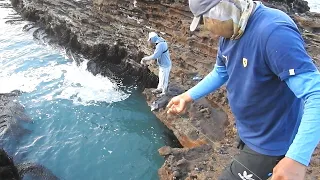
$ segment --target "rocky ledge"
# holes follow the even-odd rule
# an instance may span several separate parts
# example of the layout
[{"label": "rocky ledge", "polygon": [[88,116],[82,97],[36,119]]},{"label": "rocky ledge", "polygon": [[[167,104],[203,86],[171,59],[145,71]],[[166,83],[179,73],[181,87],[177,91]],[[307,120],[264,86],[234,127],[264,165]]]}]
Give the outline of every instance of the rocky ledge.
[{"label": "rocky ledge", "polygon": [[[153,50],[147,47],[146,38],[148,32],[155,31],[161,34],[169,43],[173,65],[170,82],[169,95],[157,100],[148,89],[144,91],[148,103],[152,106],[157,101],[154,113],[176,136],[184,148],[163,147],[158,151],[166,160],[164,164],[159,170],[159,179],[216,179],[223,168],[230,162],[231,158],[236,152],[234,144],[236,131],[234,127],[233,115],[230,111],[226,97],[226,92],[224,87],[207,97],[193,103],[183,116],[168,116],[163,108],[171,97],[185,91],[196,84],[198,79],[209,73],[214,65],[217,48],[217,39],[208,38],[205,34],[188,32],[192,16],[187,5],[187,0],[42,0],[11,0],[13,6],[22,17],[35,23],[36,27],[40,27],[33,33],[36,39],[43,38],[48,43],[60,45],[66,47],[71,56],[79,54],[89,59],[88,70],[94,74],[101,74],[112,78],[117,82],[136,85],[142,89],[156,87],[158,79],[156,75],[157,71],[154,65],[144,66],[139,65],[139,61],[144,54],[151,54]],[[306,48],[316,63],[320,64],[320,14],[308,12],[309,8],[306,1],[300,0],[276,0],[278,1],[263,2],[268,6],[278,8],[291,15],[300,27],[306,42]],[[315,179],[320,178],[320,149],[318,148],[314,154],[311,164],[308,170],[308,179]],[[27,30],[35,26],[27,26]]]}]

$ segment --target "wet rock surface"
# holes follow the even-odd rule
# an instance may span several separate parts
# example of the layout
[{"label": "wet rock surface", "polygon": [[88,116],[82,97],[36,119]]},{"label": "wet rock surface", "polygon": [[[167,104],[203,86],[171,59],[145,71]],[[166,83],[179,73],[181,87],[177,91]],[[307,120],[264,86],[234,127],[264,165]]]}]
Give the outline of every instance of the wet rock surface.
[{"label": "wet rock surface", "polygon": [[43,166],[38,164],[26,162],[25,163],[21,163],[17,165],[13,162],[12,158],[8,155],[6,151],[1,148],[0,149],[0,179],[5,180],[17,180],[24,179],[24,177],[28,177],[34,180],[59,180],[59,178],[54,175],[50,170]]},{"label": "wet rock surface", "polygon": [[[226,91],[224,87],[205,98],[193,103],[182,116],[170,116],[166,114],[165,107],[170,98],[194,86],[198,81],[211,71],[214,64],[217,50],[217,38],[210,38],[205,34],[198,32],[189,33],[189,25],[192,19],[186,0],[90,0],[83,1],[69,0],[12,0],[13,5],[23,18],[33,21],[39,29],[34,32],[35,39],[44,38],[48,43],[61,45],[68,48],[70,56],[81,63],[75,54],[79,54],[89,59],[88,70],[95,74],[101,74],[126,83],[138,84],[141,89],[156,87],[158,79],[156,75],[158,71],[156,65],[142,66],[138,63],[145,54],[150,54],[154,51],[147,46],[146,39],[148,31],[156,31],[169,43],[171,56],[173,62],[168,95],[159,98],[152,94],[150,89],[144,91],[148,103],[157,116],[176,136],[184,148],[175,148],[165,147],[158,151],[166,160],[164,164],[159,170],[159,179],[216,179],[223,169],[231,160],[231,156],[237,153],[235,142],[236,131],[234,125],[234,118],[230,110],[226,96]],[[320,29],[319,25],[320,15],[316,13],[310,13],[306,2],[301,0],[273,0],[275,1],[262,2],[269,6],[280,9],[289,14],[298,24],[306,43],[306,48],[318,66],[320,61]],[[316,179],[320,177],[319,166],[320,148],[315,151],[308,173],[307,179]]]},{"label": "wet rock surface", "polygon": [[14,91],[10,93],[0,94],[0,139],[1,139],[0,143],[2,147],[9,141],[12,141],[13,139],[17,141],[22,138],[23,135],[30,133],[30,131],[24,128],[23,127],[21,123],[25,122],[30,123],[31,119],[26,115],[24,111],[24,107],[17,101],[17,97],[22,93],[18,91]]}]

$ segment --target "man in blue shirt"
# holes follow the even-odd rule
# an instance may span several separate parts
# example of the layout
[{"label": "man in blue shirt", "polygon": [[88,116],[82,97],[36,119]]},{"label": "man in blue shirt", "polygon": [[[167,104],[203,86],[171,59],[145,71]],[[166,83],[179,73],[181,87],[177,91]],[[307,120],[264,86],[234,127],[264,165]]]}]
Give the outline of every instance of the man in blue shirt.
[{"label": "man in blue shirt", "polygon": [[304,48],[304,42],[296,25],[290,17],[281,11],[266,7],[262,3],[249,0],[189,0],[189,6],[195,17],[190,27],[191,32],[195,30],[201,19],[204,19],[204,29],[220,37],[216,63],[213,71],[194,87],[182,94],[173,98],[168,105],[168,113],[180,113],[186,108],[186,104],[207,95],[226,83],[227,93],[231,109],[235,117],[236,125],[240,139],[240,153],[225,170],[220,176],[219,180],[267,179],[272,173],[272,180],[304,180],[306,169],[310,161],[312,154],[320,139],[320,74]]},{"label": "man in blue shirt", "polygon": [[152,60],[156,60],[159,67],[159,81],[157,89],[153,90],[152,92],[156,94],[161,92],[160,96],[165,95],[167,91],[169,81],[169,77],[171,69],[171,63],[169,51],[167,42],[157,34],[154,32],[150,32],[149,34],[148,41],[151,45],[155,45],[155,50],[153,54],[149,56],[142,58],[141,63],[141,64],[145,64],[146,61]]}]

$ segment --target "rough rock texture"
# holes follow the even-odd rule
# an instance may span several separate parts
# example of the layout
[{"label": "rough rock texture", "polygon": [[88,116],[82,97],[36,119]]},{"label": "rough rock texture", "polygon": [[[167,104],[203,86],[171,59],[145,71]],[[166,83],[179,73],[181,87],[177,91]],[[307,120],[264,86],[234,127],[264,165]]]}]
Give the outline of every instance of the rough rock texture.
[{"label": "rough rock texture", "polygon": [[22,179],[26,176],[27,176],[32,179],[36,179],[53,180],[57,180],[61,179],[59,178],[53,174],[50,170],[43,166],[39,164],[29,162],[26,162],[18,164],[16,166],[18,170],[19,174],[22,178]]},{"label": "rough rock texture", "polygon": [[[62,46],[66,48],[69,56],[80,64],[83,58],[76,57],[80,54],[90,60],[87,64],[87,69],[95,75],[99,74],[110,77],[117,82],[127,85],[138,84],[141,89],[156,87],[158,81],[158,77],[152,73],[146,66],[141,66],[139,63],[143,55],[137,43],[139,38],[144,37],[142,30],[139,36],[134,32],[139,30],[137,25],[130,27],[134,20],[127,20],[127,17],[115,16],[111,14],[103,14],[100,8],[91,1],[73,1],[57,0],[53,1],[45,0],[34,1],[30,0],[23,1],[17,0],[11,0],[12,4],[19,13],[26,19],[35,22],[37,29],[33,34],[36,39],[43,40],[50,44]],[[33,28],[33,25],[28,25],[23,29],[28,30]],[[146,42],[140,40],[140,44]],[[134,36],[130,37],[131,33]]]},{"label": "rough rock texture", "polygon": [[18,141],[24,134],[29,133],[29,130],[25,129],[21,126],[21,122],[23,121],[27,122],[31,122],[31,120],[24,112],[24,107],[20,104],[17,102],[16,98],[20,95],[20,91],[12,91],[14,92],[4,94],[0,94],[0,145],[3,147],[6,143],[10,142],[14,139]]},{"label": "rough rock texture", "polygon": [[32,177],[32,179],[53,180],[59,180],[59,178],[54,175],[50,170],[43,166],[38,164],[32,163],[23,163],[16,165],[13,161],[12,159],[4,149],[0,148],[0,179],[3,180],[19,180],[24,179],[25,176]]},{"label": "rough rock texture", "polygon": [[[148,31],[156,31],[168,41],[173,62],[170,84],[170,92],[168,96],[157,99],[148,89],[144,92],[148,102],[159,119],[171,129],[185,148],[179,149],[165,147],[159,150],[166,160],[159,172],[160,179],[217,179],[219,173],[229,162],[236,151],[234,145],[236,132],[232,114],[228,105],[225,88],[219,90],[211,95],[192,104],[185,114],[181,116],[167,116],[163,108],[171,97],[184,91],[195,85],[198,81],[193,79],[200,78],[209,73],[214,65],[217,48],[217,38],[198,32],[189,33],[189,26],[192,15],[189,11],[186,0],[88,0],[84,1],[66,0],[12,0],[12,4],[23,17],[40,25],[50,39],[49,43],[58,44],[68,47],[72,52],[79,53],[89,59],[88,70],[95,74],[99,73],[113,77],[119,77],[123,82],[132,83],[130,82],[140,83],[140,87],[155,87],[158,79],[145,66],[141,66],[137,63],[144,54],[152,54],[152,49],[147,46],[146,39]],[[278,8],[288,13],[299,25],[307,43],[306,47],[316,63],[320,63],[319,38],[320,29],[319,24],[320,15],[306,12],[309,8],[304,0],[278,0],[264,3],[272,7]],[[316,150],[308,172],[308,179],[320,178],[319,168],[320,149]],[[34,33],[36,38],[43,36],[41,29]],[[155,65],[148,65],[152,72],[157,73]],[[305,13],[298,15],[293,13]]]}]

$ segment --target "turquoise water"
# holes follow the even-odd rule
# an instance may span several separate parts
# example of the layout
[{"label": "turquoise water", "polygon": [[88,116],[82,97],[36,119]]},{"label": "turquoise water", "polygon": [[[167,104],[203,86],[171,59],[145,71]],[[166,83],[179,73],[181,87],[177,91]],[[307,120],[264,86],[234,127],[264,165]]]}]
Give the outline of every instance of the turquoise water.
[{"label": "turquoise water", "polygon": [[158,179],[157,171],[163,163],[163,159],[158,153],[157,149],[171,142],[167,135],[165,128],[150,111],[142,95],[136,92],[134,87],[119,87],[111,82],[108,78],[93,75],[86,70],[85,62],[78,68],[73,61],[66,57],[64,49],[54,48],[33,39],[32,30],[25,33],[22,29],[28,22],[17,22],[13,24],[5,23],[9,15],[15,12],[11,9],[0,8],[0,93],[5,93],[17,89],[25,92],[19,99],[20,103],[25,106],[26,112],[34,122],[22,125],[32,133],[20,138],[19,142],[5,148],[14,156],[16,161],[30,161],[39,163],[47,167],[56,175],[63,179],[73,180],[128,179],[136,179],[143,180]]}]

